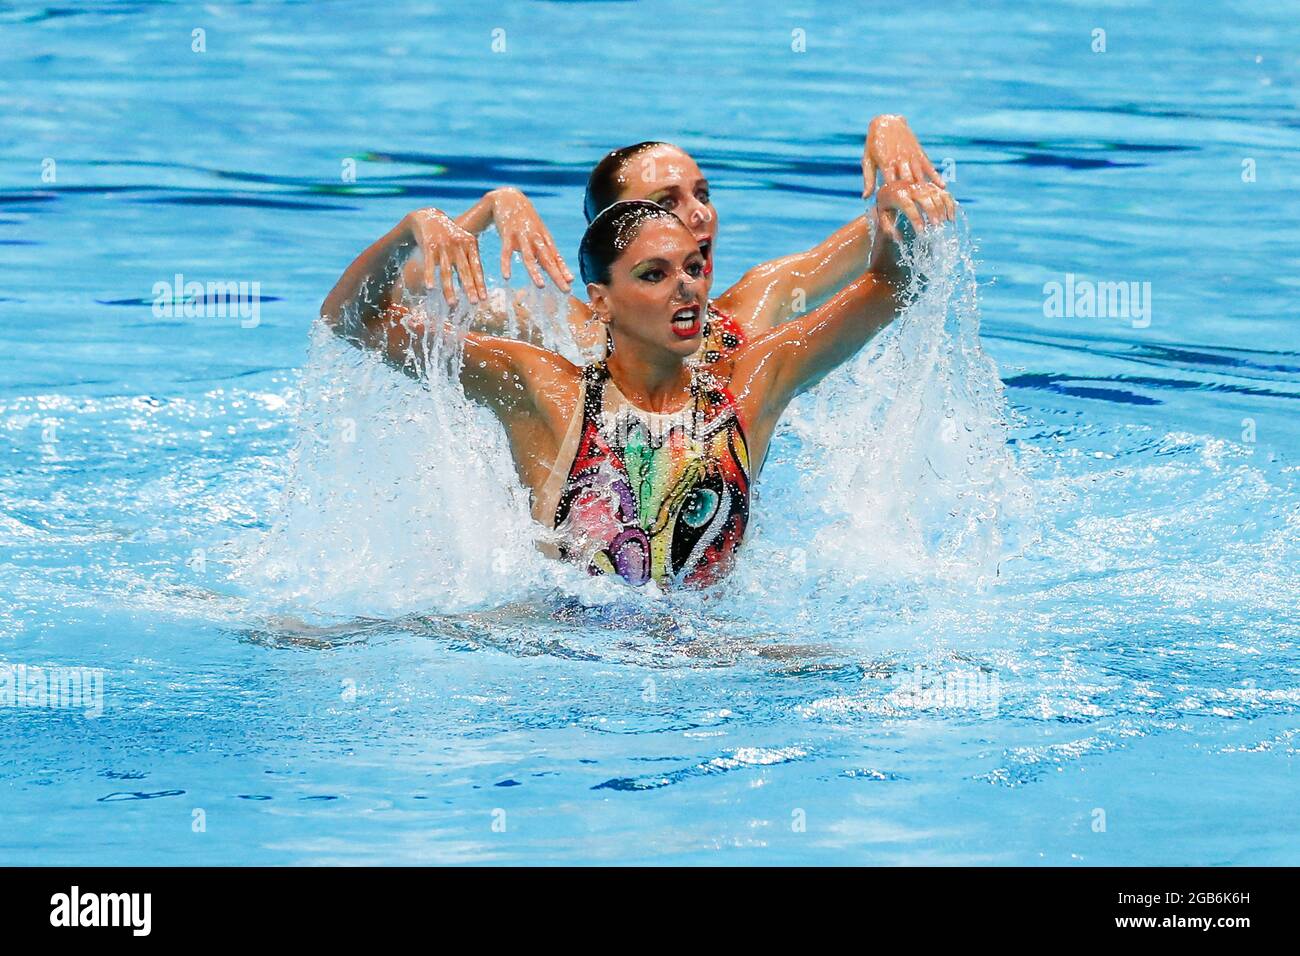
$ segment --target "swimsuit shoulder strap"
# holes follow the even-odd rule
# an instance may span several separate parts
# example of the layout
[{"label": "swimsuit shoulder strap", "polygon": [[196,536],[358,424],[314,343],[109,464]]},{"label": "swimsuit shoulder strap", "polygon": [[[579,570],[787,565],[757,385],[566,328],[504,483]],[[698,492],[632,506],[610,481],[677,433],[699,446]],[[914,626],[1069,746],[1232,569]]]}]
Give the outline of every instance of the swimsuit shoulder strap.
[{"label": "swimsuit shoulder strap", "polygon": [[589,364],[582,369],[579,398],[559,447],[556,458],[541,489],[533,498],[533,517],[547,526],[553,526],[557,503],[569,478],[580,440],[588,422],[597,420],[601,410],[603,385],[608,373],[602,361]]}]

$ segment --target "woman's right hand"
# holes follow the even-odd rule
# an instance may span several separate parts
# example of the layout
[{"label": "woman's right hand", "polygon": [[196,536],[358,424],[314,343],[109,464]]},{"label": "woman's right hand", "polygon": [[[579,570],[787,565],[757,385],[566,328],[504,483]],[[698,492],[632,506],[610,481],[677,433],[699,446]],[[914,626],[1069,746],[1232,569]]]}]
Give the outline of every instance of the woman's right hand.
[{"label": "woman's right hand", "polygon": [[412,239],[423,255],[425,287],[430,290],[440,283],[446,303],[453,305],[456,300],[453,273],[473,304],[486,301],[488,296],[476,237],[438,209],[430,207],[417,210],[407,215],[404,221]]},{"label": "woman's right hand", "polygon": [[872,271],[892,276],[894,280],[906,281],[902,250],[908,243],[898,226],[899,217],[904,217],[910,222],[914,236],[919,236],[928,227],[936,227],[956,219],[956,202],[944,188],[931,183],[910,183],[896,180],[878,189],[874,216],[876,223],[870,260]]},{"label": "woman's right hand", "polygon": [[928,224],[933,226],[956,219],[956,202],[945,188],[931,183],[912,183],[896,180],[880,188],[877,194],[876,205],[877,224],[892,240],[901,241],[896,225],[899,215],[905,216],[911,223],[915,232],[918,236]]},{"label": "woman's right hand", "polygon": [[493,206],[493,220],[501,240],[501,271],[504,279],[509,280],[513,253],[517,252],[534,283],[539,288],[544,286],[543,269],[561,290],[568,292],[574,277],[558,252],[552,237],[530,200],[520,190],[508,187],[494,190],[490,193]]}]

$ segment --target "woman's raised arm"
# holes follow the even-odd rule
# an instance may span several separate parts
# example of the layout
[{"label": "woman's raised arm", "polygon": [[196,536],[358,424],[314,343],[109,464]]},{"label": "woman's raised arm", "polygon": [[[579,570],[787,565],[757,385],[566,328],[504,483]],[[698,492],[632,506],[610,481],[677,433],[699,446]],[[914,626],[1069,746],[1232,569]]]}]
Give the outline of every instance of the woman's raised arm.
[{"label": "woman's raised arm", "polygon": [[900,313],[903,293],[910,279],[902,256],[904,239],[896,221],[900,215],[907,218],[917,236],[927,227],[954,218],[942,188],[934,185],[894,182],[880,188],[875,212],[877,227],[870,269],[839,291],[827,303],[756,338],[737,356],[733,379],[740,388],[740,396],[753,395],[761,415],[773,425],[793,396],[811,387],[834,368],[853,356]]},{"label": "woman's raised arm", "polygon": [[[717,299],[719,306],[733,316],[748,333],[757,336],[787,319],[817,307],[867,269],[871,254],[872,238],[869,215],[852,220],[813,248],[757,265]],[[877,173],[887,186],[896,183],[928,183],[940,187],[945,186],[903,116],[883,115],[871,120],[862,157],[864,199],[876,191]]]},{"label": "woman's raised arm", "polygon": [[[453,273],[458,277],[473,303],[487,300],[487,292],[474,237],[435,208],[426,208],[409,213],[390,231],[370,245],[346,269],[322,304],[320,315],[339,336],[366,347],[379,347],[381,334],[406,312],[402,304],[405,291],[419,293],[440,281],[448,302],[454,301]],[[417,249],[423,256],[412,256]]]}]

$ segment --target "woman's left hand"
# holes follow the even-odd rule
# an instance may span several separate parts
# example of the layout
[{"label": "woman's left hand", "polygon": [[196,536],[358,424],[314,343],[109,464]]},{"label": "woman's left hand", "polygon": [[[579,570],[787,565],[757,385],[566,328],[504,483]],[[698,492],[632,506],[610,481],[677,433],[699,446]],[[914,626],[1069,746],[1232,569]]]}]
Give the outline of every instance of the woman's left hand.
[{"label": "woman's left hand", "polygon": [[492,191],[493,207],[493,219],[501,239],[501,270],[504,278],[509,281],[512,255],[517,252],[534,283],[539,288],[544,285],[543,270],[562,291],[569,292],[573,276],[556,248],[553,238],[528,198],[518,189],[502,188]]},{"label": "woman's left hand", "polygon": [[868,198],[875,192],[877,172],[881,174],[886,185],[899,181],[906,183],[931,183],[939,187],[946,187],[945,183],[925,154],[919,142],[902,116],[885,114],[874,118],[869,127],[862,159],[863,183],[863,198]]}]

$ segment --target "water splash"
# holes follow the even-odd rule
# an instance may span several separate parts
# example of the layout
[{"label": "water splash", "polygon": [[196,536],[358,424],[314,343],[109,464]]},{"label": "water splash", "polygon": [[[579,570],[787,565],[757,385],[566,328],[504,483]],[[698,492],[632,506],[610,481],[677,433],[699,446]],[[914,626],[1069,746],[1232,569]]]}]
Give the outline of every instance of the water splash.
[{"label": "water splash", "polygon": [[997,368],[980,344],[978,291],[970,238],[962,226],[928,230],[909,249],[910,264],[918,278],[909,289],[906,310],[857,356],[793,405],[774,448],[768,475],[760,492],[769,506],[763,530],[771,533],[777,555],[817,577],[829,575],[847,584],[864,580],[935,579],[979,584],[997,575],[1000,562],[1023,549],[1034,538],[1033,496],[1009,445],[1009,414]]},{"label": "water splash", "polygon": [[[432,297],[417,304],[424,322],[407,361],[429,372],[417,382],[333,336],[321,323],[314,328],[302,385],[298,443],[289,463],[285,501],[270,531],[239,567],[243,581],[269,601],[353,613],[453,612],[498,605],[557,590],[589,604],[663,599],[543,558],[533,545],[543,530],[529,517],[529,497],[516,476],[504,434],[489,412],[467,401],[457,381],[469,315]],[[759,530],[746,546],[735,590],[777,592],[773,580],[803,590],[833,574],[845,582],[909,575],[982,580],[995,573],[1000,559],[1019,543],[1030,500],[1008,446],[1005,403],[995,367],[978,341],[977,288],[967,240],[954,229],[928,233],[913,248],[914,268],[927,281],[914,284],[905,313],[858,357],[798,402],[777,437],[760,487]],[[532,340],[580,360],[564,316],[564,300],[554,293],[497,288],[497,302],[520,294],[536,325]],[[522,334],[509,308],[504,333]]]}]

